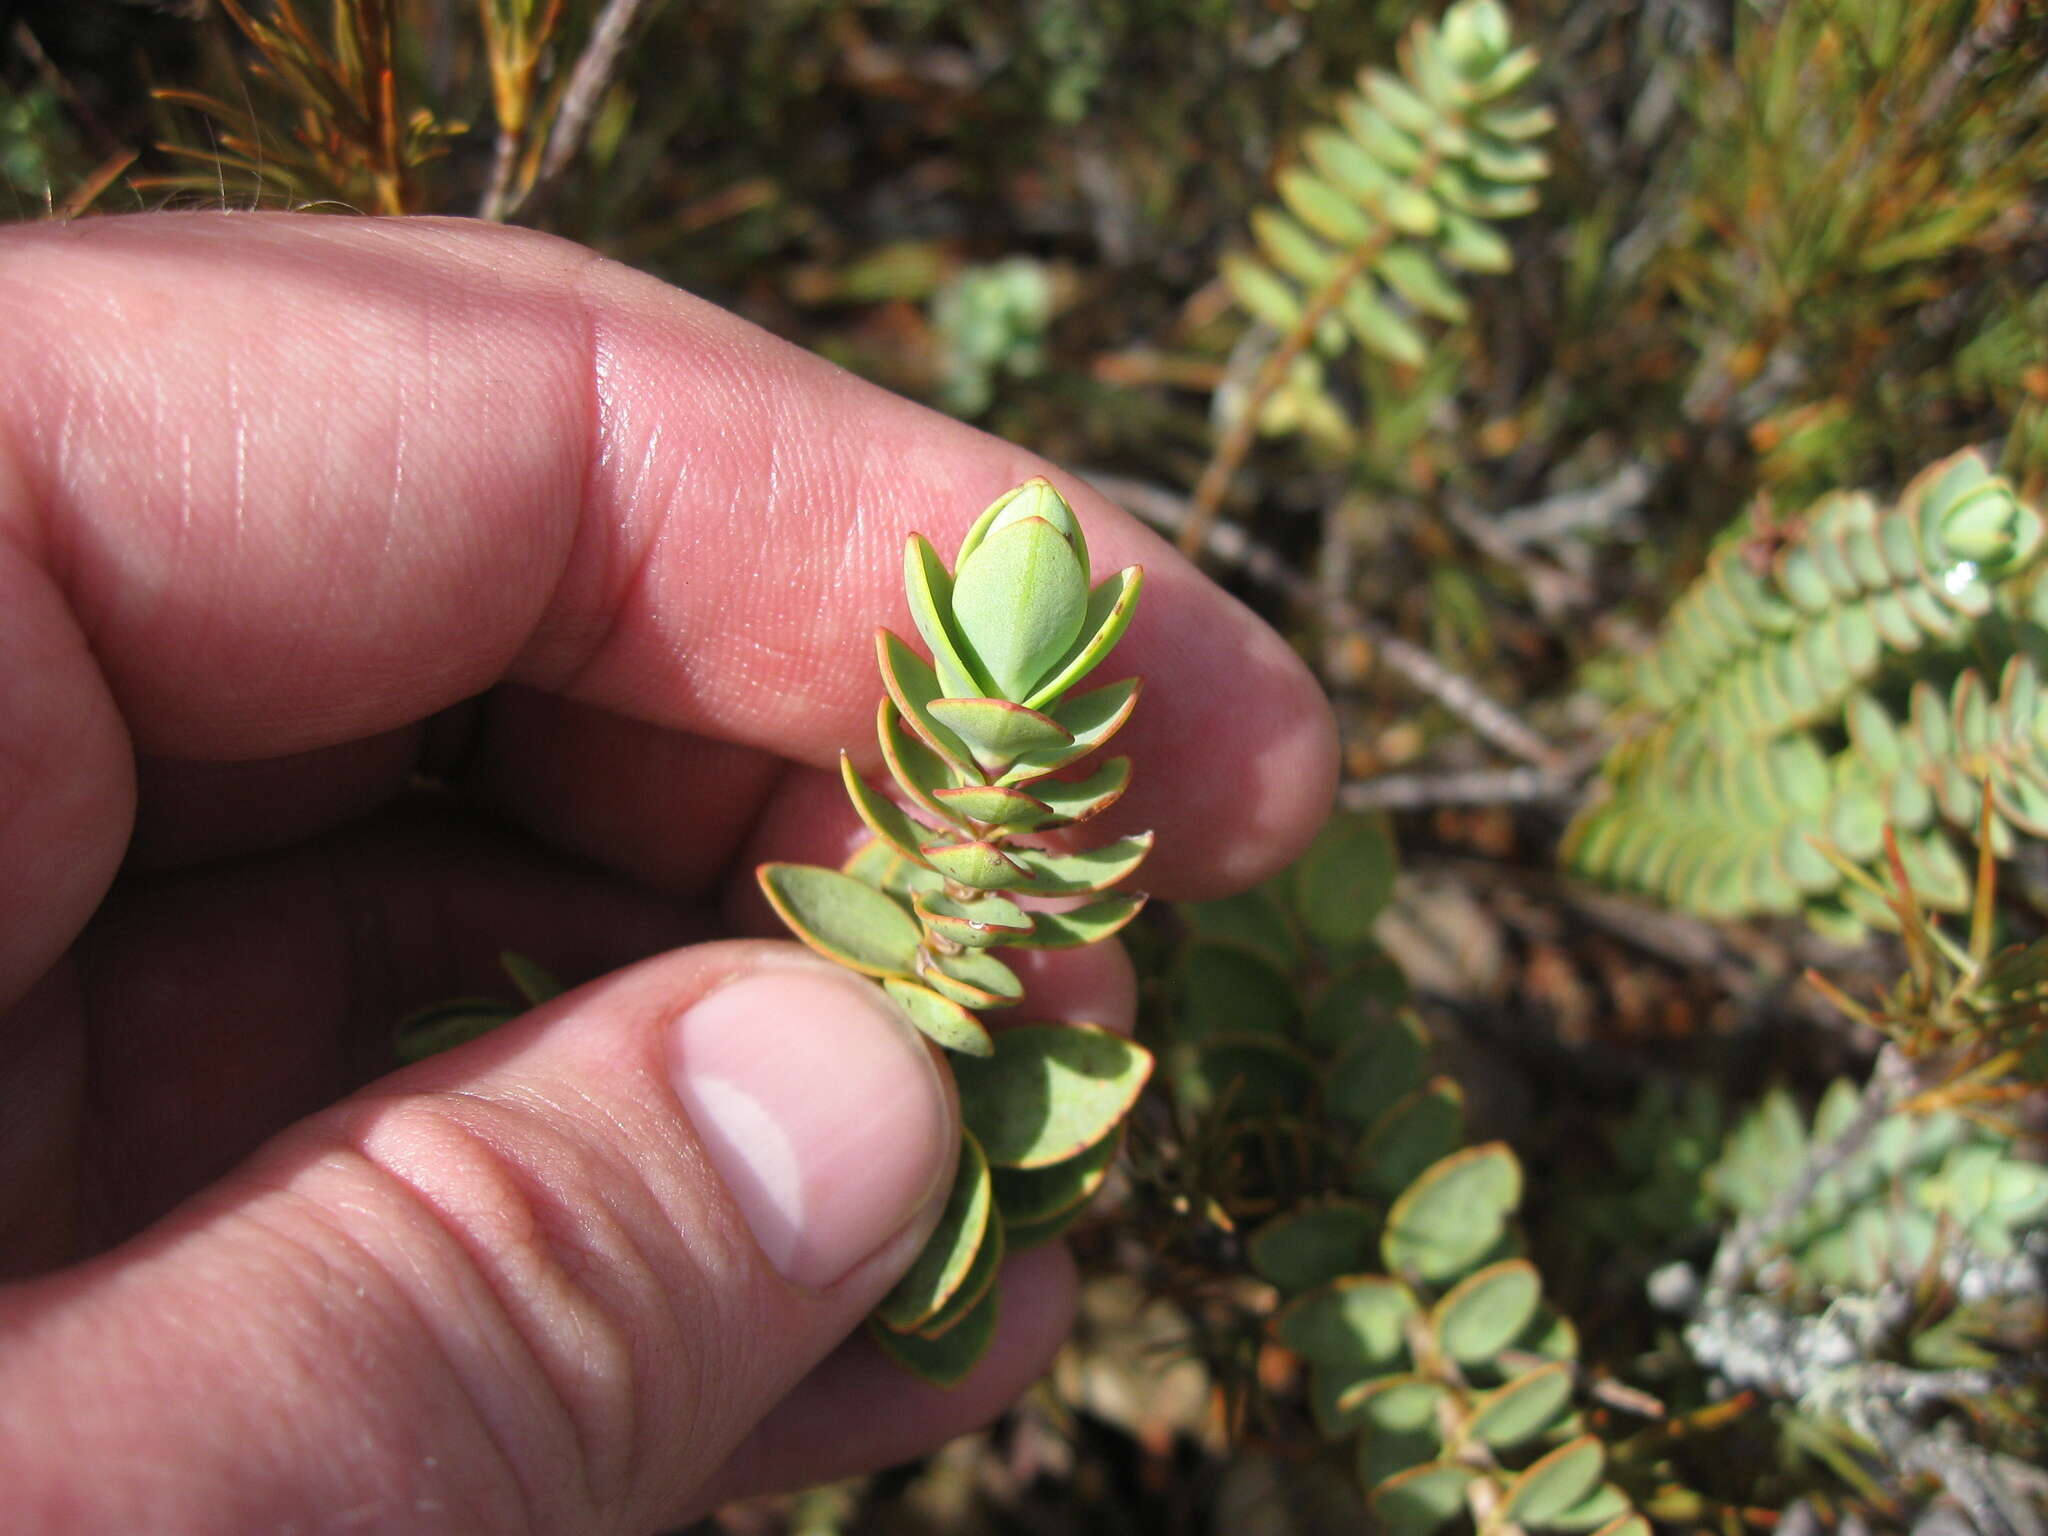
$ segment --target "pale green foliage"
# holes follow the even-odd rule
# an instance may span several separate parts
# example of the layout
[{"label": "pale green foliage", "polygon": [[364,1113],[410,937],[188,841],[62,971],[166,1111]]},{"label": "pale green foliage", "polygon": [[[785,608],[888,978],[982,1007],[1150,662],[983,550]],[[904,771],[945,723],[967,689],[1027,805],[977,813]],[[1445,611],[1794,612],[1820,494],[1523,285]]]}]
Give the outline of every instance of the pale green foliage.
[{"label": "pale green foliage", "polygon": [[998,381],[1032,378],[1044,369],[1046,358],[1045,336],[1054,314],[1054,286],[1045,264],[1021,255],[991,264],[964,268],[946,281],[933,296],[930,311],[941,357],[940,403],[958,415],[978,416],[993,402]]},{"label": "pale green foliage", "polygon": [[1516,94],[1537,67],[1533,50],[1513,47],[1506,11],[1494,0],[1458,0],[1438,25],[1418,20],[1403,43],[1400,74],[1369,68],[1336,104],[1336,122],[1311,128],[1300,141],[1306,160],[1279,174],[1280,208],[1260,208],[1251,218],[1258,253],[1226,256],[1222,273],[1241,305],[1285,336],[1307,326],[1316,350],[1292,360],[1286,381],[1259,406],[1261,429],[1341,436],[1344,414],[1323,392],[1321,362],[1356,346],[1401,365],[1420,366],[1429,352],[1424,320],[1461,324],[1470,312],[1457,275],[1507,271],[1511,250],[1491,224],[1533,210],[1549,159],[1535,143],[1552,127],[1549,110],[1520,104]]},{"label": "pale green foliage", "polygon": [[[2025,1233],[2048,1224],[2048,1170],[2021,1155],[2012,1138],[1950,1112],[1890,1115],[1858,1150],[1823,1178],[1775,1239],[1800,1287],[1810,1290],[1875,1289],[1887,1283],[1910,1284],[1931,1264],[2010,1256]],[[1736,1129],[1706,1179],[1718,1202],[1739,1216],[1760,1216],[1792,1185],[1809,1154],[1838,1137],[1856,1113],[1860,1094],[1854,1085],[1844,1079],[1830,1086],[1808,1124],[1786,1091],[1774,1089]]]},{"label": "pale green foliage", "polygon": [[[1230,901],[1181,908],[1194,933],[1178,961],[1170,1076],[1182,1100],[1201,1109],[1205,1146],[1300,1145],[1303,1160],[1336,1176],[1256,1199],[1282,1207],[1248,1235],[1248,1263],[1286,1298],[1271,1323],[1272,1336],[1307,1362],[1310,1405],[1324,1434],[1347,1442],[1375,1519],[1387,1530],[1422,1533],[1467,1517],[1483,1526],[1502,1516],[1530,1530],[1647,1532],[1626,1493],[1605,1479],[1606,1450],[1574,1410],[1577,1332],[1545,1303],[1542,1275],[1522,1253],[1513,1222],[1524,1194],[1521,1163],[1503,1142],[1468,1145],[1461,1090],[1428,1070],[1429,1036],[1404,1004],[1400,977],[1374,945],[1371,926],[1392,890],[1393,848],[1382,824],[1340,817],[1298,867],[1265,889]],[[1252,1202],[1254,1193],[1222,1187],[1208,1194],[1220,1206]],[[1302,972],[1323,975],[1305,998],[1295,991]]]},{"label": "pale green foliage", "polygon": [[[1882,901],[1847,879],[1845,866],[1879,866],[1889,828],[1918,897],[1939,910],[1962,910],[1970,896],[1969,877],[1943,825],[1974,836],[1989,786],[1993,848],[2006,853],[2014,835],[2048,833],[2048,723],[2034,661],[2018,653],[2048,618],[2041,514],[1968,451],[1930,466],[1887,508],[1862,493],[1833,493],[1782,526],[1723,544],[1635,669],[1635,697],[1656,716],[1628,734],[1605,764],[1606,793],[1581,813],[1565,838],[1565,861],[1576,870],[1715,916],[1801,911],[1845,936],[1886,918]],[[1996,692],[1963,658],[2004,657]]]},{"label": "pale green foliage", "polygon": [[975,1013],[1018,1003],[1022,983],[991,951],[1003,947],[1071,948],[1109,937],[1138,913],[1144,896],[1110,896],[1061,913],[1027,909],[1012,897],[1097,895],[1131,874],[1152,847],[1149,832],[1078,853],[1053,853],[1012,839],[1098,815],[1124,792],[1131,764],[1118,757],[1078,781],[1050,777],[1106,741],[1128,716],[1138,693],[1135,679],[1070,697],[1126,629],[1143,580],[1134,566],[1090,588],[1087,538],[1071,506],[1042,478],[999,497],[968,530],[951,570],[920,534],[905,549],[905,591],[930,664],[886,629],[877,638],[886,697],[878,715],[879,750],[905,804],[875,791],[842,754],[842,782],[872,838],[841,870],[777,863],[760,866],[760,886],[793,933],[820,953],[880,981],[917,1029],[956,1055],[955,1066],[964,1129],[962,1159],[946,1212],[923,1253],[874,1316],[872,1329],[895,1358],[927,1379],[948,1386],[970,1371],[993,1334],[1002,1256],[1051,1239],[1079,1216],[1113,1162],[1122,1124],[1151,1070],[1150,1056],[1123,1038],[1087,1024],[1036,1023],[991,1033]]}]

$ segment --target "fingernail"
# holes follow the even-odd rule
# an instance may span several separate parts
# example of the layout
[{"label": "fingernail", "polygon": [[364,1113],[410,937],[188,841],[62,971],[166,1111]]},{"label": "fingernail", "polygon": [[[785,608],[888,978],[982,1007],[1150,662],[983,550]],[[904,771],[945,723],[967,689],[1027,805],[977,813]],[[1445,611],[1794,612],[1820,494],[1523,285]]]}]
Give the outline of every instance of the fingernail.
[{"label": "fingernail", "polygon": [[679,1017],[672,1032],[668,1063],[676,1093],[709,1159],[734,1199],[764,1255],[787,1280],[814,1289],[838,1280],[900,1232],[939,1192],[953,1156],[951,1115],[936,1068],[916,1032],[877,988],[852,976],[796,968],[753,973],[706,995]]}]

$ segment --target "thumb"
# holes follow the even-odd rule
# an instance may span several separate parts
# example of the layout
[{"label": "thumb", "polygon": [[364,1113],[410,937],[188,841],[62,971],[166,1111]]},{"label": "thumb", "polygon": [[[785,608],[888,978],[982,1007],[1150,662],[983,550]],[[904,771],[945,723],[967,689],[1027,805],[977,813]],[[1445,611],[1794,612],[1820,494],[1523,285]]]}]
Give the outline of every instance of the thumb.
[{"label": "thumb", "polygon": [[915,1255],[942,1204],[959,1135],[949,1090],[929,1051],[876,987],[783,945],[731,943],[681,950],[584,987],[470,1045],[406,1070],[289,1130],[226,1180],[136,1239],[85,1266],[0,1291],[0,1476],[19,1530],[641,1531],[677,1521],[741,1437],[863,1317]]}]

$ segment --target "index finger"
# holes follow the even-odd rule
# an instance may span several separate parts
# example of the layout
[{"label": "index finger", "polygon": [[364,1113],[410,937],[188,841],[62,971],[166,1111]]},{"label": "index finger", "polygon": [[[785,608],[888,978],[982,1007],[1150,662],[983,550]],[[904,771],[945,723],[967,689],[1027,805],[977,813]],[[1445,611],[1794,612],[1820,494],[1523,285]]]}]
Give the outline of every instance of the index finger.
[{"label": "index finger", "polygon": [[[118,857],[126,822],[83,810],[122,796],[128,746],[169,756],[236,759],[305,751],[404,725],[508,677],[657,726],[746,744],[815,764],[866,735],[875,691],[869,635],[877,620],[907,628],[899,575],[902,540],[915,527],[948,549],[983,504],[1044,466],[1025,453],[896,397],[650,278],[548,237],[455,221],[364,221],[296,216],[163,215],[14,228],[0,247],[0,604],[38,675],[0,694],[15,746],[0,777],[0,834],[28,852],[0,880],[0,909],[33,914],[46,960],[57,909],[74,928]],[[1145,609],[1106,676],[1143,672],[1148,696],[1129,737],[1162,838],[1194,828],[1217,867],[1250,879],[1293,852],[1327,808],[1334,766],[1329,716],[1312,681],[1282,642],[1137,524],[1069,481],[1101,568],[1146,564]],[[66,773],[63,860],[31,828],[57,773]],[[22,873],[58,877],[61,900],[29,899]]]}]

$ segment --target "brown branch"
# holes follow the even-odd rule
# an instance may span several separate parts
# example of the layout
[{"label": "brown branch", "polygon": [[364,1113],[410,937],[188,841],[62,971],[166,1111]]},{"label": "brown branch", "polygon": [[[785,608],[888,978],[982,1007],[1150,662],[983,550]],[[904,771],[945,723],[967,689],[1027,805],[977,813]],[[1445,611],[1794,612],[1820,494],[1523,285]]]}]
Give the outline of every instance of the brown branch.
[{"label": "brown branch", "polygon": [[1709,1277],[1709,1294],[1729,1295],[1757,1265],[1765,1248],[1808,1204],[1821,1182],[1861,1152],[1911,1084],[1914,1067],[1896,1045],[1887,1044],[1877,1058],[1853,1118],[1832,1140],[1808,1153],[1796,1177],[1763,1212],[1739,1222],[1723,1239],[1715,1255]]},{"label": "brown branch", "polygon": [[1400,637],[1341,597],[1328,599],[1275,554],[1229,523],[1197,527],[1193,505],[1165,488],[1119,475],[1085,473],[1081,476],[1131,512],[1178,535],[1185,550],[1192,532],[1200,532],[1200,548],[1280,591],[1290,602],[1322,614],[1334,632],[1361,635],[1372,645],[1376,659],[1464,721],[1477,734],[1517,758],[1554,777],[1576,776],[1566,755],[1468,679],[1450,669],[1425,650]]},{"label": "brown branch", "polygon": [[1346,783],[1339,791],[1339,801],[1347,810],[1409,810],[1454,805],[1494,805],[1575,799],[1579,789],[1576,775],[1552,773],[1530,767],[1499,770],[1480,770],[1458,773],[1397,773]]},{"label": "brown branch", "polygon": [[613,80],[627,37],[650,0],[607,0],[569,76],[533,181],[505,212],[508,219],[548,195],[581,148],[597,110]]},{"label": "brown branch", "polygon": [[1392,227],[1382,224],[1375,238],[1363,242],[1352,251],[1312,297],[1296,323],[1265,358],[1235,416],[1206,465],[1194,489],[1189,518],[1178,539],[1181,552],[1193,559],[1205,548],[1208,529],[1215,520],[1230,483],[1255,440],[1264,405],[1286,380],[1294,363],[1312,341],[1323,320],[1333,311],[1345,292],[1384,251],[1392,237]]}]

